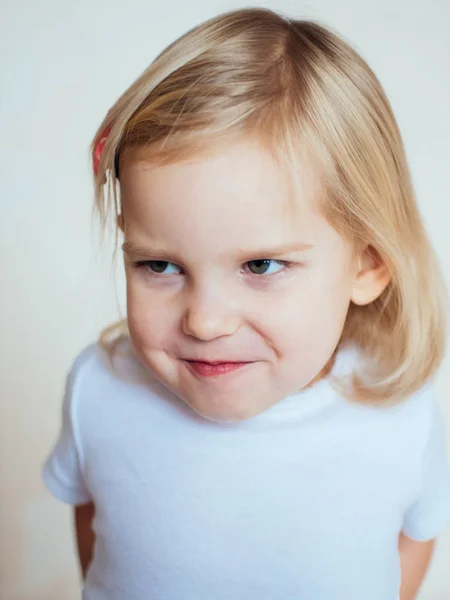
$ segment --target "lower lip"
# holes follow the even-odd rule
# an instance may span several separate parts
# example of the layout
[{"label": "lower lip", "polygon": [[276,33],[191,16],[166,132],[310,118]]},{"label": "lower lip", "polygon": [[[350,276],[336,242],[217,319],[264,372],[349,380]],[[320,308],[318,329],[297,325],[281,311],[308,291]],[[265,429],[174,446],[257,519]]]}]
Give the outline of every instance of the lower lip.
[{"label": "lower lip", "polygon": [[198,375],[205,377],[215,377],[233,372],[246,366],[252,363],[247,362],[228,362],[213,364],[203,362],[191,361],[186,361],[189,367]]}]

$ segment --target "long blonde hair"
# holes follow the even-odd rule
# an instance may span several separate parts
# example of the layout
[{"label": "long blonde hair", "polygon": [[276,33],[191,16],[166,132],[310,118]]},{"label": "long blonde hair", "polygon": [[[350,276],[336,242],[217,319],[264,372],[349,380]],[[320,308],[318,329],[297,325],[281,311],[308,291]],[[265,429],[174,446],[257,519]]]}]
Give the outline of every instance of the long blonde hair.
[{"label": "long blonde hair", "polygon": [[444,354],[446,331],[446,294],[442,276],[422,223],[414,195],[400,133],[388,101],[379,81],[364,60],[344,41],[325,27],[310,21],[289,19],[266,9],[246,9],[223,14],[193,29],[169,46],[115,103],[98,130],[92,145],[93,154],[105,129],[110,130],[95,179],[96,206],[104,226],[111,219],[116,224],[120,214],[120,188],[115,172],[127,151],[141,149],[153,160],[169,162],[200,151],[216,142],[221,136],[258,134],[293,176],[301,153],[314,162],[320,174],[324,192],[322,202],[324,215],[335,228],[354,243],[369,244],[385,263],[391,275],[390,284],[379,298],[368,306],[350,305],[340,344],[352,343],[361,349],[365,365],[345,392],[348,397],[365,402],[402,399],[419,389],[435,372]]}]

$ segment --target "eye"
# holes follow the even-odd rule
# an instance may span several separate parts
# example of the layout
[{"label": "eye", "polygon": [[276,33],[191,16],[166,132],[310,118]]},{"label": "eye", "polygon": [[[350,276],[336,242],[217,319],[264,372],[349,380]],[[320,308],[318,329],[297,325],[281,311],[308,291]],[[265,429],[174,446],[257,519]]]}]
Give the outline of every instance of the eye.
[{"label": "eye", "polygon": [[151,260],[146,261],[141,261],[135,264],[137,266],[146,268],[151,274],[164,275],[180,274],[181,268],[177,265],[173,263],[165,261]]},{"label": "eye", "polygon": [[281,271],[287,266],[287,262],[285,261],[269,259],[261,259],[257,260],[252,260],[245,263],[246,268],[252,273],[256,275],[266,275],[273,274],[277,273]]}]

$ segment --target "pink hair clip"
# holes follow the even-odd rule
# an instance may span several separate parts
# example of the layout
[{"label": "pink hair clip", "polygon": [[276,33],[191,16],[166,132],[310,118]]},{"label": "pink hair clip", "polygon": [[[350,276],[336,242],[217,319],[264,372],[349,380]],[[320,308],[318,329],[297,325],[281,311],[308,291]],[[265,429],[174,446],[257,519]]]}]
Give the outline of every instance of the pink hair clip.
[{"label": "pink hair clip", "polygon": [[111,131],[111,126],[107,126],[102,133],[98,142],[95,148],[93,159],[93,168],[95,176],[97,176],[100,162],[101,158],[106,142]]}]

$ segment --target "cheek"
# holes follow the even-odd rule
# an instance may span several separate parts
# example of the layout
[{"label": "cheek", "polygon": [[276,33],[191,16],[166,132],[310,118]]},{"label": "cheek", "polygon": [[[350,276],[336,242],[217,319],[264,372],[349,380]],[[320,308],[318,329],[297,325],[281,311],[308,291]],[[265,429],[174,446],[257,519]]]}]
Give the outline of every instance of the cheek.
[{"label": "cheek", "polygon": [[158,295],[149,293],[148,290],[143,289],[138,285],[129,282],[127,285],[127,314],[130,332],[134,345],[141,348],[154,349],[160,348],[166,344],[166,341],[174,327],[173,322],[174,315],[173,311],[168,308],[167,302],[161,301]]},{"label": "cheek", "polygon": [[319,277],[311,286],[309,297],[304,297],[303,308],[305,317],[311,324],[320,329],[329,328],[333,329],[342,327],[347,313],[351,295],[351,290],[350,281],[345,277]]},{"label": "cheek", "polygon": [[270,325],[273,337],[277,337],[281,344],[280,352],[284,348],[286,352],[301,347],[318,353],[322,347],[324,352],[333,352],[342,332],[349,306],[351,291],[351,279],[340,270],[334,273],[326,269],[311,270],[300,282],[281,299],[270,320]]}]

